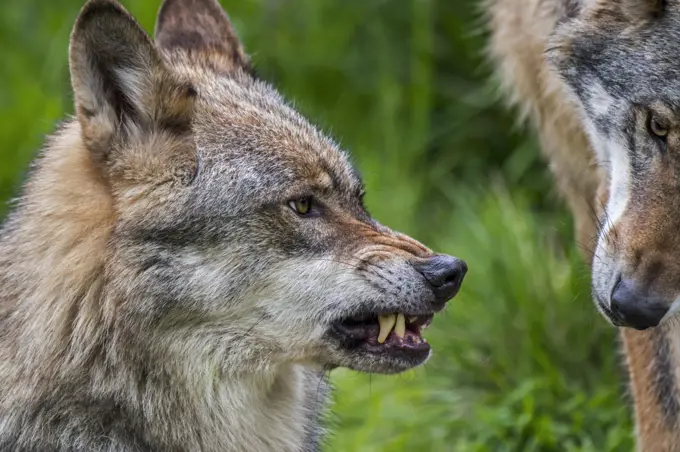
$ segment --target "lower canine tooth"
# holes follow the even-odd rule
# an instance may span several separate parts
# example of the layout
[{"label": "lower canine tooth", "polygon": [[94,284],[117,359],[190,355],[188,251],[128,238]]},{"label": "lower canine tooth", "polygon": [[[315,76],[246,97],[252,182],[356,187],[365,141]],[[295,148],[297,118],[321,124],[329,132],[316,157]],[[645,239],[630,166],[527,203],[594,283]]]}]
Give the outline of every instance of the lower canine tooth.
[{"label": "lower canine tooth", "polygon": [[380,324],[380,329],[378,338],[378,342],[382,344],[387,338],[395,325],[398,317],[393,314],[388,315],[382,315],[378,316],[379,326]]},{"label": "lower canine tooth", "polygon": [[396,335],[401,338],[405,337],[406,329],[406,320],[403,313],[399,313],[397,316],[396,321],[396,325],[394,330]]}]

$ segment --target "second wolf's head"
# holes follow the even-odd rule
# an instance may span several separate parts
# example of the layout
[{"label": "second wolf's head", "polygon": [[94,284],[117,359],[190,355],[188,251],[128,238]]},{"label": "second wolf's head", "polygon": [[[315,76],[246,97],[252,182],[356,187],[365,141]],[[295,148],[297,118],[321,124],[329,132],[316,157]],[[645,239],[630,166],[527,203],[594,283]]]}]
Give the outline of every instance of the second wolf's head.
[{"label": "second wolf's head", "polygon": [[93,0],[84,7],[71,36],[70,64],[80,132],[92,159],[93,170],[111,196],[111,230],[106,253],[106,295],[112,304],[113,330],[143,353],[153,347],[155,356],[182,356],[206,372],[242,371],[279,362],[307,362],[329,367],[344,366],[357,370],[388,373],[398,372],[423,363],[431,353],[419,332],[459,289],[467,268],[463,260],[436,254],[413,239],[382,226],[364,208],[362,182],[343,151],[284,102],[272,88],[252,75],[250,63],[224,12],[214,0],[166,0],[158,18],[155,44],[120,5],[110,0]]},{"label": "second wolf's head", "polygon": [[600,309],[613,323],[643,329],[657,325],[680,307],[680,52],[676,43],[680,40],[680,5],[677,1],[643,0],[608,1],[585,0],[581,12],[558,27],[547,54],[572,90],[582,108],[584,123],[600,164],[608,176],[603,187],[601,226],[593,262],[593,285],[595,298]]}]

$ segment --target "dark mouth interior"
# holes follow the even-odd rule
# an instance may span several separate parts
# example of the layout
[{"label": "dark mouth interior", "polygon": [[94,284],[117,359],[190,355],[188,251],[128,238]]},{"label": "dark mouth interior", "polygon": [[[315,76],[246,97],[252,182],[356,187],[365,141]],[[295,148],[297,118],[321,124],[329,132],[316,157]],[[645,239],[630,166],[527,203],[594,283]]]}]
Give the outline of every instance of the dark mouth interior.
[{"label": "dark mouth interior", "polygon": [[[429,344],[421,335],[423,329],[430,325],[433,314],[421,315],[413,315],[396,313],[383,315],[383,321],[385,317],[403,315],[405,327],[403,334],[399,334],[398,328],[395,324],[387,336],[380,338],[381,328],[378,314],[368,313],[355,316],[342,320],[335,325],[336,329],[344,338],[348,345],[352,346],[368,345],[380,349],[409,349],[416,350],[429,349]],[[383,336],[385,335],[386,328],[383,326]]]}]

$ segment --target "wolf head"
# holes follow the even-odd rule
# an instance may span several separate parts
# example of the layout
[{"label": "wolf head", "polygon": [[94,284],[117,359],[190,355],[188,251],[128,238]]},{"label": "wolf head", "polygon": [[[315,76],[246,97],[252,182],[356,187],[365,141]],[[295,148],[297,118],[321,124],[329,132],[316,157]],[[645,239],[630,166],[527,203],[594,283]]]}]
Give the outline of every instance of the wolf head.
[{"label": "wolf head", "polygon": [[657,325],[680,307],[680,49],[677,45],[680,39],[680,3],[674,0],[584,0],[580,14],[558,27],[549,45],[548,56],[571,89],[581,107],[585,127],[599,160],[608,177],[603,188],[601,226],[593,261],[593,281],[594,297],[599,308],[613,323],[643,329]]},{"label": "wolf head", "polygon": [[344,366],[358,370],[389,373],[402,371],[425,362],[431,351],[420,335],[420,329],[456,294],[467,269],[463,260],[434,253],[416,241],[383,226],[370,217],[363,203],[364,188],[343,150],[291,108],[271,86],[257,79],[226,15],[215,0],[167,0],[160,10],[154,43],[128,13],[114,0],[91,0],[83,9],[71,37],[70,66],[80,132],[98,175],[111,194],[113,224],[106,257],[106,296],[114,307],[112,329],[145,356],[160,356],[192,363],[192,372],[246,372],[284,362],[305,362],[327,367]]}]

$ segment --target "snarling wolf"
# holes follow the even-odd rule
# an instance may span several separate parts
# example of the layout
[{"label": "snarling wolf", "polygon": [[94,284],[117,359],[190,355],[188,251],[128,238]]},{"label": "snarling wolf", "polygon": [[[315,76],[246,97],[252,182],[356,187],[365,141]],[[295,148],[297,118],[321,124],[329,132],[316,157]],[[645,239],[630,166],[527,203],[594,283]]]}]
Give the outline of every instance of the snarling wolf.
[{"label": "snarling wolf", "polygon": [[673,0],[494,0],[488,3],[492,33],[490,50],[511,98],[534,123],[558,184],[574,215],[578,239],[585,248],[584,256],[592,262],[594,304],[615,325],[628,328],[621,330],[635,404],[639,450],[650,451],[680,451],[680,326],[671,320],[680,307],[680,47],[680,2]]},{"label": "snarling wolf", "polygon": [[344,151],[291,108],[270,85],[257,79],[230,22],[216,0],[166,0],[159,13],[154,42],[115,0],[91,0],[83,8],[71,34],[70,67],[76,115],[53,135],[33,165],[22,192],[0,232],[0,450],[16,452],[61,451],[318,451],[327,396],[326,370],[342,366],[364,372],[397,373],[425,363],[431,351],[420,332],[458,291],[467,269],[463,260],[433,252],[418,242],[377,223],[364,208],[362,183]]}]

